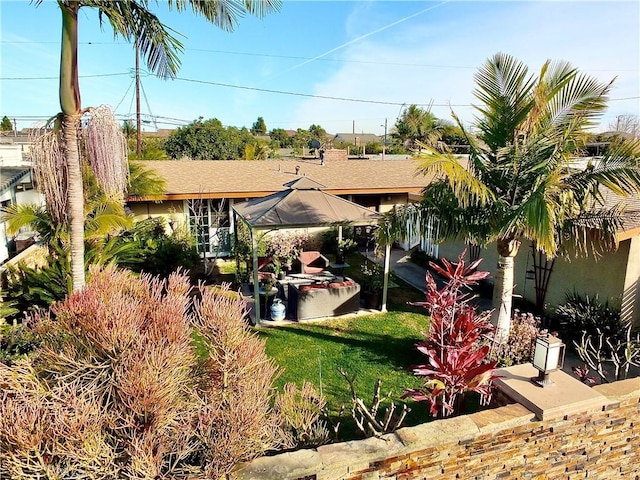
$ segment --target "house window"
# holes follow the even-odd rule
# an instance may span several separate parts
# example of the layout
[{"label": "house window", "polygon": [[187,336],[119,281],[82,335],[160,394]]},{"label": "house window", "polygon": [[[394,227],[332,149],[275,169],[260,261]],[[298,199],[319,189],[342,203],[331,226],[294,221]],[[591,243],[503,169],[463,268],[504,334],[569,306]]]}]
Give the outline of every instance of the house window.
[{"label": "house window", "polygon": [[229,214],[224,199],[213,199],[209,200],[201,199],[188,200],[189,224],[190,230],[196,241],[198,252],[213,255],[226,253],[230,252],[230,241],[229,232],[230,228]]}]

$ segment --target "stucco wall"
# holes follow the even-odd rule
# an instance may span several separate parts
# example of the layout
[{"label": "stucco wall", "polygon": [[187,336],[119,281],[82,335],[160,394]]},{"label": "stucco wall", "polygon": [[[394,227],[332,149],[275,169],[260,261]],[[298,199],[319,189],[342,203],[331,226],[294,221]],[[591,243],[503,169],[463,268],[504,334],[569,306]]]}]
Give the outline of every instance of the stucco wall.
[{"label": "stucco wall", "polygon": [[629,251],[630,241],[623,241],[617,251],[604,254],[600,257],[595,258],[592,256],[569,260],[562,258],[557,259],[550,279],[546,302],[552,305],[557,305],[565,300],[566,294],[575,290],[578,294],[597,295],[602,301],[609,300],[620,307],[625,283],[626,267]]},{"label": "stucco wall", "polygon": [[184,203],[181,199],[180,201],[145,202],[133,202],[129,203],[129,207],[135,216],[135,220],[138,221],[150,218],[165,217],[169,220],[169,217],[175,217],[175,221],[180,221],[184,219]]},{"label": "stucco wall", "polygon": [[629,240],[629,245],[628,259],[627,266],[622,303],[622,314],[623,320],[632,322],[635,327],[640,328],[640,237],[635,237]]},{"label": "stucco wall", "polygon": [[[567,259],[561,257],[557,258],[551,275],[545,303],[551,306],[559,305],[565,301],[567,293],[575,291],[581,294],[598,295],[601,300],[608,300],[620,306],[623,299],[623,292],[627,291],[627,316],[638,323],[638,313],[640,309],[640,300],[638,280],[640,276],[640,239],[622,241],[615,252],[605,253],[598,257],[593,256]],[[515,260],[514,294],[535,303],[535,282],[531,273],[527,275],[527,271],[533,272],[533,260],[529,243],[523,243]],[[483,260],[480,269],[495,273],[497,262],[497,252],[494,243],[481,250],[480,255]],[[448,242],[439,246],[439,257],[454,261],[466,246],[461,242]],[[466,260],[470,259],[467,251]],[[631,307],[636,307],[632,313]]]},{"label": "stucco wall", "polygon": [[379,212],[384,213],[392,210],[394,206],[399,205],[405,205],[407,202],[407,196],[406,192],[401,194],[395,194],[383,195],[380,197]]}]

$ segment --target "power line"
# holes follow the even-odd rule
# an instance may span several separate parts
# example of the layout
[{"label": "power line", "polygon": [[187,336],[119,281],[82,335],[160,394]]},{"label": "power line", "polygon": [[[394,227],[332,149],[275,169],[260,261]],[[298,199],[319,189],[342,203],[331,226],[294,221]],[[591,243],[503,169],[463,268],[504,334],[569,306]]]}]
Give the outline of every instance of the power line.
[{"label": "power line", "polygon": [[[173,79],[186,82],[210,85],[254,91],[286,95],[323,99],[341,101],[345,101],[361,103],[366,103],[384,105],[392,105],[396,106],[405,104],[408,102],[396,102],[382,101],[330,96],[309,94],[297,92],[292,92],[254,87],[243,86],[200,80],[182,78],[178,77]],[[425,106],[429,105],[436,106],[456,106],[460,107],[469,106],[468,104],[436,104],[429,102],[431,103],[411,103],[418,106]]]},{"label": "power line", "polygon": [[[26,80],[58,80],[60,76],[55,76],[53,77],[0,77],[0,80],[4,81],[19,80],[23,81]],[[78,76],[80,78],[85,78],[108,77],[129,75],[129,73],[109,73],[105,74],[83,75]]]},{"label": "power line", "polygon": [[[395,62],[356,60],[351,60],[329,57],[310,57],[261,53],[238,51],[231,51],[212,49],[190,48],[184,48],[185,52],[191,51],[194,52],[215,53],[227,55],[273,58],[292,60],[313,61],[320,61],[350,64],[363,64],[427,68],[456,69],[465,69],[476,70],[479,66],[436,64],[407,63]],[[580,68],[584,71],[601,72],[637,72],[639,69],[615,68]],[[0,41],[0,44],[59,44],[59,42],[31,41]],[[131,46],[131,44],[126,42],[79,42],[80,45],[115,45],[119,46],[124,45]]]}]

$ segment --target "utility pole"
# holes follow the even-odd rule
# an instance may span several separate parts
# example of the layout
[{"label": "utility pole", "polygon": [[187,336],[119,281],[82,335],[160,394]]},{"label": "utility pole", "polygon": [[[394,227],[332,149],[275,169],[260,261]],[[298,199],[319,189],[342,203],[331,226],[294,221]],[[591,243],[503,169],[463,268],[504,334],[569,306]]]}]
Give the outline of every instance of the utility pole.
[{"label": "utility pole", "polygon": [[142,151],[141,144],[141,119],[140,96],[140,80],[139,57],[139,40],[140,39],[136,38],[135,49],[135,84],[136,94],[136,153],[140,159]]},{"label": "utility pole", "polygon": [[380,126],[384,126],[383,148],[382,155],[382,160],[385,160],[386,147],[387,135],[387,118],[385,118],[385,120],[384,125],[380,125]]}]

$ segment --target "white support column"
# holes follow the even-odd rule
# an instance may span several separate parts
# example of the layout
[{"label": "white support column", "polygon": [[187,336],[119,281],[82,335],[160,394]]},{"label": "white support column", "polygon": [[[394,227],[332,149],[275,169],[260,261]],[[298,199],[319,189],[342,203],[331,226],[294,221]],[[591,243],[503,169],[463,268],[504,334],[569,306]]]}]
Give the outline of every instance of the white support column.
[{"label": "white support column", "polygon": [[255,325],[260,327],[261,321],[260,302],[259,285],[258,262],[257,249],[258,247],[256,237],[256,233],[252,227],[250,231],[252,242],[253,268],[254,308],[255,318]]},{"label": "white support column", "polygon": [[389,285],[390,260],[390,254],[391,244],[385,245],[384,264],[384,278],[383,285],[382,300],[381,311],[386,312],[387,310],[388,284]]}]

